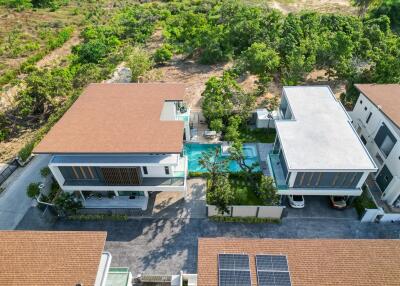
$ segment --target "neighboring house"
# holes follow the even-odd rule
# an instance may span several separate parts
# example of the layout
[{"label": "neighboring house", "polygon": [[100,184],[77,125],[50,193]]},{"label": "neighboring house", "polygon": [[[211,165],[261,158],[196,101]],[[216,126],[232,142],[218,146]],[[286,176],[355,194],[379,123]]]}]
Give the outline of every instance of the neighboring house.
[{"label": "neighboring house", "polygon": [[171,191],[186,192],[187,159],[183,154],[183,141],[190,138],[189,111],[183,103],[185,88],[182,84],[91,84],[58,122],[54,126],[33,151],[37,154],[52,154],[49,167],[63,191],[73,193],[81,200],[85,208],[147,208],[149,192],[162,191]]},{"label": "neighboring house", "polygon": [[356,88],[360,91],[360,95],[354,108],[351,114],[354,126],[361,139],[366,146],[372,156],[378,167],[378,171],[374,176],[377,184],[382,192],[382,199],[392,206],[400,207],[400,109],[400,84],[355,84]]},{"label": "neighboring house", "polygon": [[361,188],[369,174],[376,171],[377,167],[351,125],[351,120],[341,104],[336,98],[328,86],[295,86],[283,88],[279,111],[280,117],[275,123],[277,134],[273,149],[269,157],[269,163],[278,189],[278,193],[282,195],[324,195],[347,196],[359,196],[362,192]]},{"label": "neighboring house", "polygon": [[35,285],[58,286],[62,285],[81,286],[109,286],[113,285],[126,286],[131,285],[132,276],[127,268],[110,268],[112,258],[110,253],[103,251],[107,234],[106,232],[39,231],[0,231],[0,285],[14,286],[27,285]]},{"label": "neighboring house", "polygon": [[399,285],[400,241],[380,239],[362,240],[339,239],[335,240],[297,239],[246,239],[224,238],[200,238],[198,242],[197,281],[197,286],[255,286],[302,285],[306,286],[341,285],[356,286]]}]

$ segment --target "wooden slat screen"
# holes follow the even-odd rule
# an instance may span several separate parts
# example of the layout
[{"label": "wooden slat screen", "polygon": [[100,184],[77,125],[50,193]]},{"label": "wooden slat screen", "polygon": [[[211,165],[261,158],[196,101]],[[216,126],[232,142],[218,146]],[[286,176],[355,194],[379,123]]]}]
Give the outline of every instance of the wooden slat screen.
[{"label": "wooden slat screen", "polygon": [[140,185],[142,182],[142,178],[141,174],[140,169],[139,167],[129,167],[125,168],[101,168],[101,170],[104,180],[105,184],[110,185]]}]

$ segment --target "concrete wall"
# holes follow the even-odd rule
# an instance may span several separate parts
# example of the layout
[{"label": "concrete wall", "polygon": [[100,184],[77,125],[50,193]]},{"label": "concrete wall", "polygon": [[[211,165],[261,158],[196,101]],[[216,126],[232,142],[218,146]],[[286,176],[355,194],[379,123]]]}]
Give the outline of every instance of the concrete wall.
[{"label": "concrete wall", "polygon": [[[235,217],[248,217],[269,218],[273,218],[280,219],[282,215],[283,209],[286,207],[282,206],[229,206],[230,212],[229,214],[225,214],[222,216]],[[217,210],[216,206],[212,205],[208,205],[208,217],[220,215]]]},{"label": "concrete wall", "polygon": [[366,211],[361,219],[361,222],[377,222],[381,223],[392,222],[399,222],[400,220],[400,213],[385,213],[382,209],[378,208],[380,209],[366,209]]},{"label": "concrete wall", "polygon": [[[400,195],[400,160],[399,156],[400,152],[400,130],[366,97],[361,93],[353,110],[350,114],[353,121],[353,125],[360,136],[364,137],[367,142],[366,147],[368,150],[379,169],[376,174],[376,176],[385,164],[394,177],[383,194],[382,199],[392,206]],[[379,149],[374,140],[375,137],[383,122],[386,125],[392,134],[396,137],[397,141],[388,157],[385,157],[383,153]],[[371,111],[372,115],[368,123],[366,123],[366,119]],[[380,162],[377,158],[379,155],[383,162]]]}]

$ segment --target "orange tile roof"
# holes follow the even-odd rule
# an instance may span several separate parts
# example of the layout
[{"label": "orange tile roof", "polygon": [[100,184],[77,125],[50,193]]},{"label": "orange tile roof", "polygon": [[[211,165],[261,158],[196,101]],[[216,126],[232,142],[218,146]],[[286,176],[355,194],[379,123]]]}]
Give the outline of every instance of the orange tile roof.
[{"label": "orange tile roof", "polygon": [[86,286],[94,285],[98,269],[106,238],[106,232],[77,232],[23,231],[0,231],[0,285],[14,286],[29,285],[31,286],[36,285],[56,286],[65,285],[75,286],[78,282]]},{"label": "orange tile roof", "polygon": [[160,117],[164,102],[170,100],[183,101],[185,87],[180,84],[153,83],[149,84],[116,84],[90,84],[78,99],[35,148],[33,153],[161,153],[181,153],[183,146],[183,121],[161,121]]},{"label": "orange tile roof", "polygon": [[352,240],[340,239],[336,240],[266,239],[202,238],[201,238],[198,243],[198,286],[218,286],[218,267],[217,258],[219,253],[245,253],[249,255],[252,280],[252,285],[257,286],[255,259],[255,254],[279,254],[287,256],[292,285],[316,286],[329,285],[347,285],[351,286],[364,285],[400,285],[400,240]]},{"label": "orange tile roof", "polygon": [[400,128],[400,84],[355,84],[355,87],[371,101],[380,108],[383,113],[396,125]]}]

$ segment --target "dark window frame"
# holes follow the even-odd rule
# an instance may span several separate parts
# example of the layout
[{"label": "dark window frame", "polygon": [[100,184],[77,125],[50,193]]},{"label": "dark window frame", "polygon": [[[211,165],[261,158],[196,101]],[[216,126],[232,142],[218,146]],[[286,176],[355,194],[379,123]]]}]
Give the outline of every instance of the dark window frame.
[{"label": "dark window frame", "polygon": [[370,112],[367,117],[366,119],[366,123],[368,124],[372,116],[372,112]]},{"label": "dark window frame", "polygon": [[170,171],[169,166],[164,166],[164,170],[166,175],[170,175]]},{"label": "dark window frame", "polygon": [[148,175],[148,171],[147,166],[143,166],[142,168],[143,172],[144,175]]}]

